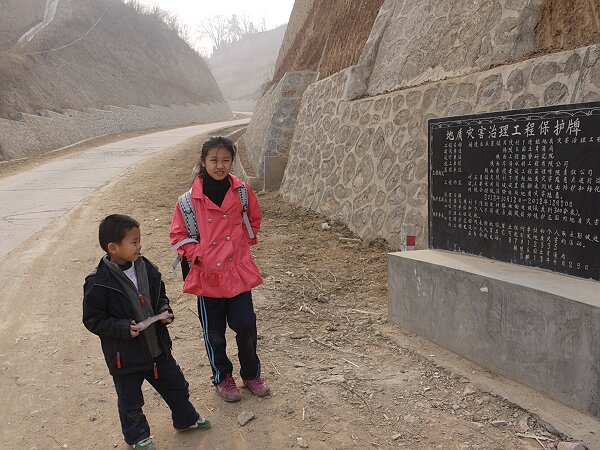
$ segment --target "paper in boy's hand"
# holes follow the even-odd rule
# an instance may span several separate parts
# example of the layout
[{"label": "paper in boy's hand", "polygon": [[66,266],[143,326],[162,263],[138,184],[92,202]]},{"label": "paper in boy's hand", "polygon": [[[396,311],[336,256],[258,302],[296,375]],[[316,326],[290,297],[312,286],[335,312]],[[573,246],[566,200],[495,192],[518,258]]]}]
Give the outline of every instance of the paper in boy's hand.
[{"label": "paper in boy's hand", "polygon": [[172,313],[168,311],[163,311],[163,312],[157,315],[152,316],[148,318],[143,321],[136,324],[137,331],[141,331],[145,329],[155,322],[173,317]]}]

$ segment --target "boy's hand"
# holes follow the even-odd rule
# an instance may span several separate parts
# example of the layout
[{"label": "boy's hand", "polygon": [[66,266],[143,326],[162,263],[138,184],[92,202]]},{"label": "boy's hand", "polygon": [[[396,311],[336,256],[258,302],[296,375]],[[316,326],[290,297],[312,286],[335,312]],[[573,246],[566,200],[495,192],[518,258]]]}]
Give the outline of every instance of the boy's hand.
[{"label": "boy's hand", "polygon": [[133,320],[131,320],[129,328],[131,338],[133,338],[137,337],[140,333],[140,332],[135,321]]},{"label": "boy's hand", "polygon": [[174,316],[171,312],[168,317],[165,319],[161,320],[161,323],[165,324],[169,324],[172,323]]}]

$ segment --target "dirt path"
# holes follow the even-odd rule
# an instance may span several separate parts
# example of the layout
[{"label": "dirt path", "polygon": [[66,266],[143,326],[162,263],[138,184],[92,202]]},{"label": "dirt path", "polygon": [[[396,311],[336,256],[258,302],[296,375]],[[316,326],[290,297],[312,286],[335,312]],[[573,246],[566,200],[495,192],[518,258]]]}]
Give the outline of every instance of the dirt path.
[{"label": "dirt path", "polygon": [[[210,369],[200,336],[195,299],[181,293],[181,281],[169,276],[172,257],[167,240],[170,220],[176,197],[187,188],[202,135],[130,170],[100,190],[0,261],[0,275],[3,281],[0,308],[3,320],[0,326],[0,449],[125,448],[119,428],[114,389],[102,357],[98,340],[81,325],[81,288],[84,277],[103,255],[96,242],[98,221],[108,214],[118,212],[132,215],[142,222],[143,252],[161,268],[177,318],[171,327],[175,355],[191,385],[192,398],[199,411],[214,423],[213,429],[204,433],[176,434],[171,427],[167,408],[151,389],[146,389],[146,411],[157,448],[265,449],[298,448],[302,442],[315,449],[350,448],[537,449],[554,447],[559,438],[531,413],[489,393],[482,392],[468,378],[445,369],[433,354],[425,358],[420,340],[387,323],[386,252],[390,250],[380,241],[352,243],[338,239],[352,236],[341,224],[332,223],[329,231],[322,228],[324,220],[313,213],[286,205],[276,193],[258,195],[264,212],[264,223],[255,255],[267,282],[254,292],[260,333],[259,350],[264,374],[274,388],[269,399],[256,399],[244,390],[242,403],[226,404],[217,397],[209,381]],[[257,417],[243,428],[236,422],[239,412],[252,411]],[[516,435],[534,433],[541,441]]]}]

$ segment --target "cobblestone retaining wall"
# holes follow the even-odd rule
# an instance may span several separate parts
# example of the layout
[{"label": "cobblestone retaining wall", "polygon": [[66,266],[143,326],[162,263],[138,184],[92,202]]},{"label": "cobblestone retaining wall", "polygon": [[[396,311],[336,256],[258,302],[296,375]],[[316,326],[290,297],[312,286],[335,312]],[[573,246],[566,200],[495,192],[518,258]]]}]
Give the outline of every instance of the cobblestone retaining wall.
[{"label": "cobblestone retaining wall", "polygon": [[245,145],[246,151],[252,167],[248,169],[258,175],[258,169],[262,166],[261,161],[261,156],[263,153],[264,142],[266,133],[273,116],[279,97],[280,87],[282,83],[281,81],[277,84],[272,86],[259,100],[251,119],[251,121],[242,139]]},{"label": "cobblestone retaining wall", "polygon": [[265,157],[281,157],[286,158],[290,147],[303,94],[307,86],[315,80],[317,73],[310,71],[302,71],[300,72],[289,72],[261,98],[254,113],[250,124],[243,138],[249,158],[254,166],[257,177],[264,180],[265,175],[269,176],[269,167],[265,165]]},{"label": "cobblestone retaining wall", "polygon": [[345,93],[354,67],[310,85],[304,93],[281,190],[287,200],[341,220],[361,237],[383,237],[396,247],[400,247],[400,234],[402,225],[415,225],[417,230],[417,249],[427,248],[427,202],[428,194],[427,121],[432,118],[600,100],[600,46],[591,46],[549,55],[477,73],[372,97],[347,102]]},{"label": "cobblestone retaining wall", "polygon": [[89,108],[85,111],[65,110],[61,113],[50,111],[40,111],[40,115],[20,114],[13,114],[14,120],[0,119],[0,160],[9,160],[59,148],[96,136],[116,134],[125,131],[155,128],[180,126],[224,120],[233,116],[229,107],[225,102],[212,104],[156,106],[152,105],[148,107],[130,106],[126,108],[107,106],[102,109]]}]

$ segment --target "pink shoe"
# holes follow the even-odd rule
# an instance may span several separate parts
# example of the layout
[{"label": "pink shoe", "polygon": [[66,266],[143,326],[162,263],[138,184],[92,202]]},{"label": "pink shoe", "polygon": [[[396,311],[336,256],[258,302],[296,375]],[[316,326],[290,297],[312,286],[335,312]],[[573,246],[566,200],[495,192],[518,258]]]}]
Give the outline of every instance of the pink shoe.
[{"label": "pink shoe", "polygon": [[252,391],[256,396],[263,397],[269,394],[270,388],[266,382],[262,378],[258,377],[258,378],[247,380],[243,380],[243,385]]},{"label": "pink shoe", "polygon": [[227,375],[225,379],[215,386],[217,392],[221,398],[228,402],[235,402],[241,400],[241,394],[234,380],[231,375]]}]

